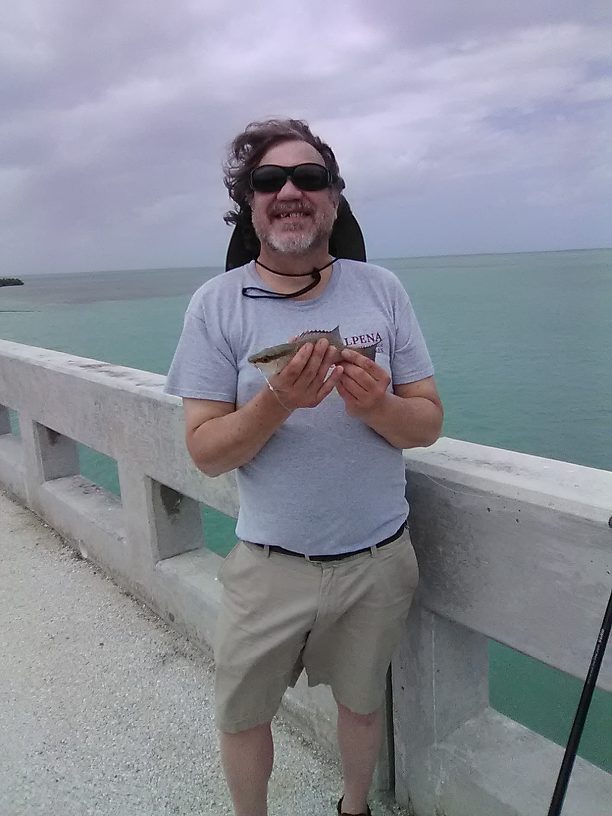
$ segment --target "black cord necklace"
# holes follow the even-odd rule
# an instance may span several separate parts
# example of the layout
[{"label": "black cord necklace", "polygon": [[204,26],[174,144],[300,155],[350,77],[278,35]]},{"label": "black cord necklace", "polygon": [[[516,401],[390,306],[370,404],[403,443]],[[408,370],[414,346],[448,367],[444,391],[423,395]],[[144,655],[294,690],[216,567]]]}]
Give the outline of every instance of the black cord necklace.
[{"label": "black cord necklace", "polygon": [[[268,267],[259,260],[254,261],[268,271],[274,274],[287,277],[297,277],[312,276],[313,280],[304,288],[294,293],[285,294],[273,292],[257,287],[251,286],[242,288],[242,296],[249,297],[255,299],[284,299],[295,298],[315,288],[321,282],[321,272],[331,266],[338,258],[334,258],[322,267],[318,268],[314,267],[310,272],[296,274],[279,272]],[[251,294],[251,292],[257,292],[263,294]]]}]

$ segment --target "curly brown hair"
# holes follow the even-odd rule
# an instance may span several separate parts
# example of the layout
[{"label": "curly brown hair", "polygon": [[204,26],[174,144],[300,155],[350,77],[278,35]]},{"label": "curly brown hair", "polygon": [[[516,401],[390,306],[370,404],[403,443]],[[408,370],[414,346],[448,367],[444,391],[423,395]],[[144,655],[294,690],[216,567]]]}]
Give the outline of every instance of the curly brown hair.
[{"label": "curly brown hair", "polygon": [[272,147],[282,142],[296,140],[307,142],[319,152],[334,179],[331,188],[338,198],[345,185],[344,181],[339,174],[339,167],[332,149],[318,137],[313,134],[305,121],[293,119],[272,119],[264,121],[252,122],[231,143],[226,160],[223,165],[224,175],[224,183],[236,207],[225,214],[224,221],[228,224],[238,226],[242,231],[245,244],[250,249],[258,249],[259,243],[252,225],[252,216],[250,204],[252,193],[249,182],[250,173],[259,163],[263,155]]}]

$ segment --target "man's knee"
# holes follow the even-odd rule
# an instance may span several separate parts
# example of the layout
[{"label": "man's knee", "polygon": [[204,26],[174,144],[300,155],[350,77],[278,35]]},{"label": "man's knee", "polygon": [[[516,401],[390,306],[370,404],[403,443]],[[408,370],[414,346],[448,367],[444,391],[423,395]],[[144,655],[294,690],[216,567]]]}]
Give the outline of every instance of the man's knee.
[{"label": "man's knee", "polygon": [[233,738],[240,739],[248,739],[251,737],[255,738],[264,733],[271,731],[271,721],[266,721],[253,726],[249,726],[235,730],[226,730],[222,728],[218,728],[219,738],[229,740]]},{"label": "man's knee", "polygon": [[339,717],[340,717],[357,725],[370,726],[378,723],[381,713],[381,707],[370,713],[362,714],[355,712],[338,702],[337,703],[338,711]]}]

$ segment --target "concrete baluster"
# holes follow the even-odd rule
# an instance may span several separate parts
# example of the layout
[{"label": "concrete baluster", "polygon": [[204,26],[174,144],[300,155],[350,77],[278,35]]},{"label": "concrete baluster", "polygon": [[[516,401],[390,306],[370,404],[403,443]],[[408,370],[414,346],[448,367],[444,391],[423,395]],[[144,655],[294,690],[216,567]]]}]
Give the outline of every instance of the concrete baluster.
[{"label": "concrete baluster", "polygon": [[26,492],[28,497],[28,503],[34,510],[39,510],[39,502],[38,495],[41,487],[45,482],[59,478],[79,474],[79,463],[77,445],[75,441],[37,422],[30,417],[20,413],[20,425],[24,454]]},{"label": "concrete baluster", "polygon": [[26,496],[24,480],[23,451],[20,438],[12,433],[8,408],[0,403],[0,489],[4,489],[11,495],[26,503]]},{"label": "concrete baluster", "polygon": [[391,669],[389,669],[387,676],[384,710],[383,736],[380,753],[372,782],[372,791],[379,792],[393,792],[395,775],[394,762],[393,711]]},{"label": "concrete baluster", "polygon": [[[119,460],[118,467],[126,537],[130,544],[131,565],[129,569],[132,580],[148,590],[152,580],[155,566],[159,561],[202,547],[201,523],[198,503],[191,499],[151,478],[125,460]],[[145,591],[146,598],[151,593]]]},{"label": "concrete baluster", "polygon": [[443,782],[441,763],[435,750],[449,735],[469,719],[481,713],[488,705],[488,642],[486,637],[432,613],[416,603],[410,614],[406,633],[395,656],[392,668],[395,741],[396,797],[399,803],[406,806],[411,803],[415,816],[432,816],[436,811],[438,788]]},{"label": "concrete baluster", "polygon": [[11,428],[8,409],[4,406],[0,404],[0,435],[11,434]]}]

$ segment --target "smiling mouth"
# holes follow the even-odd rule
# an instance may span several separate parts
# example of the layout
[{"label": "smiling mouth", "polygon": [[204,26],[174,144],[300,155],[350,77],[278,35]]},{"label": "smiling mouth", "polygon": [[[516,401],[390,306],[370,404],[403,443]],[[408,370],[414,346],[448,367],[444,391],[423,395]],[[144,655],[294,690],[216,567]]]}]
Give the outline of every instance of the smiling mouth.
[{"label": "smiling mouth", "polygon": [[298,212],[294,211],[292,212],[282,213],[278,213],[275,217],[282,220],[292,219],[297,220],[305,217],[309,217],[309,214],[301,211]]}]

